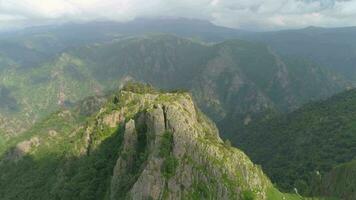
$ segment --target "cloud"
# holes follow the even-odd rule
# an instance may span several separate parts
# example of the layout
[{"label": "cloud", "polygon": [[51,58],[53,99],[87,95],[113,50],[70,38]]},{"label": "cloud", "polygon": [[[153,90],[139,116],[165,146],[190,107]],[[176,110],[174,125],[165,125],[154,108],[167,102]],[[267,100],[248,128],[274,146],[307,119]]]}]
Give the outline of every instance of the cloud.
[{"label": "cloud", "polygon": [[182,17],[203,19],[208,20],[220,25],[236,28],[262,30],[270,29],[297,28],[313,25],[318,26],[347,26],[356,25],[356,0],[44,0],[0,0],[0,27],[20,26],[42,24],[57,22],[101,20],[109,19],[107,20],[127,21],[139,17]]}]

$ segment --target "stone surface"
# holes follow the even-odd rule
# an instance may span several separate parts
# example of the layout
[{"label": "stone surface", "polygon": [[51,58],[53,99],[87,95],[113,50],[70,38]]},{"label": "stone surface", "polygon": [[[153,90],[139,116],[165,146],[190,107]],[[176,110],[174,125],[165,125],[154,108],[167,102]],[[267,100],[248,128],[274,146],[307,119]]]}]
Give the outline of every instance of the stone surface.
[{"label": "stone surface", "polygon": [[[215,199],[241,199],[244,191],[251,191],[255,194],[257,199],[266,199],[266,190],[272,186],[269,180],[258,167],[254,165],[244,153],[227,145],[220,139],[215,125],[196,109],[190,95],[185,93],[152,95],[127,93],[119,99],[127,99],[123,105],[132,105],[125,112],[143,113],[139,119],[141,124],[145,124],[147,128],[146,132],[147,138],[147,160],[141,163],[141,170],[127,194],[120,194],[130,199],[193,199],[198,196]],[[163,173],[165,158],[160,155],[162,138],[167,131],[173,135],[172,148],[171,154],[178,163],[172,176],[168,178]],[[124,152],[135,152],[132,136],[136,137],[133,124],[138,121],[133,118],[126,123],[123,151],[126,157],[131,155]],[[115,167],[111,189],[112,194],[115,194],[116,187],[115,180],[120,180],[120,176],[127,171],[127,166],[131,165],[131,160],[120,156]],[[111,196],[111,199],[117,199],[118,196]],[[199,194],[198,190],[204,191]],[[137,99],[145,99],[143,101]]]}]

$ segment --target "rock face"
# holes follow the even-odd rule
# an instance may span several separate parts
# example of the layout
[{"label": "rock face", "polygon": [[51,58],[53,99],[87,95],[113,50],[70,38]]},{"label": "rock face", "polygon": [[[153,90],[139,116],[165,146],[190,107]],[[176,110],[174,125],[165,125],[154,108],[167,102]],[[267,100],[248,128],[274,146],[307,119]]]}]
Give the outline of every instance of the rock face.
[{"label": "rock face", "polygon": [[[121,91],[119,100],[123,100],[120,113],[124,110],[123,116],[135,116],[131,118],[126,118],[123,147],[115,166],[111,183],[111,199],[118,199],[122,198],[137,199],[242,199],[246,193],[252,193],[256,199],[266,199],[266,192],[272,185],[259,168],[252,163],[244,153],[224,143],[219,137],[215,125],[197,110],[189,94],[184,93],[178,94],[174,93],[160,94],[139,94],[127,91]],[[140,159],[136,157],[145,157]]]},{"label": "rock face", "polygon": [[40,144],[40,140],[38,137],[34,137],[29,140],[26,140],[21,142],[17,144],[15,148],[8,152],[5,158],[6,160],[10,160],[15,161],[15,162],[19,160],[25,155],[30,152],[32,148],[38,147]]}]

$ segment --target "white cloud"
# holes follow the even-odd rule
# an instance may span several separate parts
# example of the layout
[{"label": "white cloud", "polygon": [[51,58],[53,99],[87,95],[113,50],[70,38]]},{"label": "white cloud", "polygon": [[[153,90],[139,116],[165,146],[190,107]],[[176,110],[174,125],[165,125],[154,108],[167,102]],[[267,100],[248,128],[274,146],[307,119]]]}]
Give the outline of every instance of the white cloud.
[{"label": "white cloud", "polygon": [[56,21],[62,22],[69,21],[83,21],[99,19],[108,19],[112,20],[125,21],[133,19],[137,17],[152,17],[161,16],[196,18],[209,20],[217,24],[236,28],[255,29],[268,29],[291,28],[301,27],[310,25],[323,26],[345,26],[356,25],[356,0],[0,0],[0,29],[5,26],[31,24],[38,24]]}]

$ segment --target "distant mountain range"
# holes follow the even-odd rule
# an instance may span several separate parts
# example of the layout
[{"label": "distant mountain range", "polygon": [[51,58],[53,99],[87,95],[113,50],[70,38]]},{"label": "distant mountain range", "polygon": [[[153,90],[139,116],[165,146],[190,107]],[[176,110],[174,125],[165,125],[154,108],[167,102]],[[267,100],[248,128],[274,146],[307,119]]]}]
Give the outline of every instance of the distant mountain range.
[{"label": "distant mountain range", "polygon": [[[124,23],[102,21],[77,24],[73,23],[69,24],[58,25],[29,28],[8,34],[0,35],[0,38],[16,38],[16,40],[37,35],[45,36],[47,34],[52,35],[57,42],[50,41],[52,48],[48,49],[50,51],[58,52],[69,46],[73,46],[88,43],[111,40],[121,36],[127,36],[140,35],[150,33],[161,33],[174,34],[181,37],[191,38],[207,42],[220,42],[229,39],[239,39],[262,42],[272,47],[278,54],[296,57],[303,58],[329,68],[343,75],[350,80],[354,81],[355,77],[356,41],[355,37],[356,31],[356,27],[332,28],[308,27],[304,29],[289,30],[266,32],[254,32],[234,29],[218,26],[206,21],[180,18],[182,19],[138,19]],[[40,38],[42,39],[49,40],[49,38]]]},{"label": "distant mountain range", "polygon": [[[232,133],[234,126],[243,126],[256,118],[263,117],[267,114],[292,110],[309,101],[327,97],[346,88],[349,84],[341,76],[325,68],[303,59],[279,56],[274,50],[263,44],[238,40],[230,40],[215,44],[208,44],[165,34],[150,34],[142,36],[134,36],[122,37],[107,41],[102,41],[91,44],[83,44],[77,47],[69,47],[57,53],[63,43],[54,35],[49,34],[45,35],[39,34],[8,42],[22,51],[9,52],[9,47],[4,48],[2,70],[0,76],[1,98],[3,105],[0,109],[0,117],[3,122],[1,126],[4,132],[17,133],[23,131],[34,123],[62,106],[69,106],[87,96],[104,93],[131,79],[150,83],[157,87],[167,89],[181,88],[191,91],[200,107],[223,128]],[[15,52],[28,56],[17,59]],[[41,40],[42,36],[49,40]],[[53,52],[45,50],[53,48]]]},{"label": "distant mountain range", "polygon": [[270,46],[282,55],[288,55],[290,56],[304,58],[329,68],[341,74],[349,80],[354,82],[356,78],[356,40],[354,36],[356,35],[356,27],[334,28],[328,28],[308,27],[308,28],[297,30],[290,30],[262,33],[250,34],[243,37],[243,38],[255,41],[259,41],[267,44]]}]

